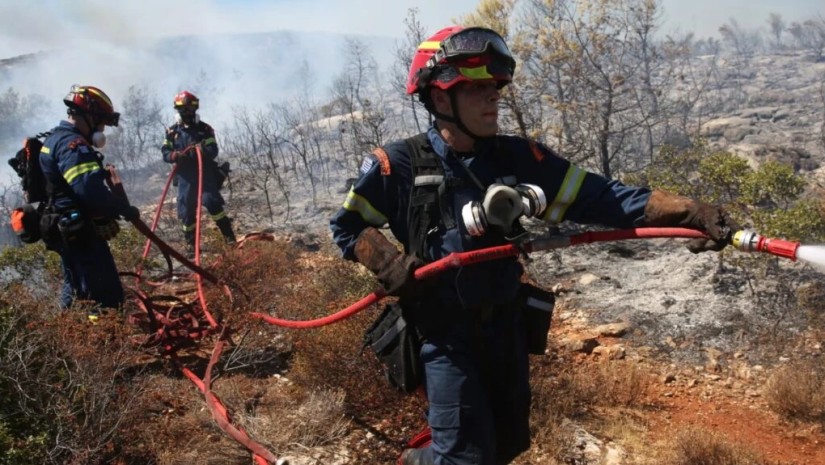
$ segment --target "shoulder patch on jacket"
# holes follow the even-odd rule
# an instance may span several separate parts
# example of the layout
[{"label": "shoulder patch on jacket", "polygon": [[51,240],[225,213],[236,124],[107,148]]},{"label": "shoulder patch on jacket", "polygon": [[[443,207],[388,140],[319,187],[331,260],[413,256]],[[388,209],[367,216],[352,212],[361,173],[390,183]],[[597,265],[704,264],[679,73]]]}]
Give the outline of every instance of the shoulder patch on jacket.
[{"label": "shoulder patch on jacket", "polygon": [[70,150],[77,150],[79,146],[80,147],[83,148],[85,147],[88,151],[88,144],[83,138],[79,137],[66,144]]},{"label": "shoulder patch on jacket", "polygon": [[531,139],[528,143],[530,148],[531,152],[536,160],[536,161],[541,162],[545,156],[541,149],[540,144],[536,141]]},{"label": "shoulder patch on jacket", "polygon": [[389,157],[387,153],[380,147],[375,149],[372,153],[377,159],[380,164],[381,169],[381,173],[383,176],[387,176],[391,174],[391,166]]}]

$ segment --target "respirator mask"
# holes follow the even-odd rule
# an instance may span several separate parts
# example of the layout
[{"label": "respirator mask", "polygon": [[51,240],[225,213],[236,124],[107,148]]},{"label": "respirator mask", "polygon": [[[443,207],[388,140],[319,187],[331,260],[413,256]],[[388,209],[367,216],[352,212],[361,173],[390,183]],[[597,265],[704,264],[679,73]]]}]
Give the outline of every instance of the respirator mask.
[{"label": "respirator mask", "polygon": [[200,120],[198,113],[194,110],[181,110],[176,113],[176,123],[181,124],[191,125],[198,124]]},{"label": "respirator mask", "polygon": [[105,133],[101,131],[96,131],[92,133],[91,140],[93,146],[98,149],[103,149],[106,144],[107,139]]},{"label": "respirator mask", "polygon": [[517,219],[524,215],[531,217],[539,217],[547,208],[546,196],[541,188],[532,184],[521,184],[511,187],[500,184],[494,184],[488,187],[483,200],[469,202],[462,207],[462,220],[469,234],[475,237],[482,236],[493,227],[501,228],[505,235],[510,234]]}]

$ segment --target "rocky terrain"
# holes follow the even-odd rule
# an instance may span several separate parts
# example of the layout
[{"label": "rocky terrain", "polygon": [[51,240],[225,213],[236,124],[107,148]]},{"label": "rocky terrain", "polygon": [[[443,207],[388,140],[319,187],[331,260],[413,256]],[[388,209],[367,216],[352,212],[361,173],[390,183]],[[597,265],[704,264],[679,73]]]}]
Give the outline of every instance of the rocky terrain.
[{"label": "rocky terrain", "polygon": [[[698,425],[753,446],[768,459],[783,464],[825,464],[825,433],[822,425],[788,423],[769,411],[761,392],[772,369],[798,359],[823,360],[825,308],[814,309],[817,314],[804,313],[796,302],[796,290],[822,282],[822,273],[805,263],[778,259],[773,276],[762,276],[755,268],[758,260],[742,252],[690,254],[678,238],[588,245],[532,255],[528,268],[532,277],[558,295],[553,335],[555,363],[580,363],[585,360],[625,358],[638,361],[657,379],[650,394],[659,409],[645,416],[651,440],[662,439],[690,425]],[[825,122],[825,63],[811,63],[796,55],[757,56],[740,74],[746,74],[741,91],[745,99],[728,113],[710,115],[699,130],[711,146],[729,150],[749,160],[754,165],[772,159],[791,164],[817,187],[825,180],[823,129]],[[325,220],[337,209],[345,194],[339,192],[323,198],[317,208],[295,204],[290,223],[268,225],[273,231],[314,243],[323,251],[330,240]],[[569,463],[594,464],[646,463],[644,453],[632,455],[581,430],[580,458]],[[535,233],[543,233],[541,225],[530,225]]]},{"label": "rocky terrain", "polygon": [[[802,359],[824,364],[825,308],[799,305],[798,290],[820,284],[823,274],[804,262],[768,261],[739,252],[691,254],[677,238],[584,245],[532,255],[526,265],[531,278],[558,296],[548,355],[533,360],[539,374],[549,365],[556,369],[585,370],[609,360],[623,360],[637,366],[653,381],[643,396],[642,408],[620,413],[626,416],[620,434],[589,418],[565,422],[571,438],[566,463],[582,465],[661,464],[657,450],[678,432],[696,426],[748,445],[773,463],[785,465],[825,465],[825,425],[786,421],[768,408],[763,389],[776,368]],[[813,188],[824,186],[825,173],[825,63],[811,63],[799,55],[756,56],[747,66],[734,70],[731,63],[722,65],[722,73],[732,73],[716,95],[738,95],[720,108],[706,101],[707,115],[696,129],[712,146],[727,149],[748,159],[754,166],[770,158],[789,163],[810,180]],[[273,221],[261,213],[264,208],[260,193],[244,186],[241,174],[226,195],[239,234],[266,230],[298,247],[303,262],[333,262],[337,256],[328,228],[328,220],[344,200],[347,173],[339,172],[335,185],[321,190],[315,204],[309,198],[306,184],[291,176],[286,178],[292,194],[288,209],[283,201],[277,202]],[[409,437],[416,427],[394,425],[389,418],[372,424],[350,423],[345,437],[333,446],[310,448],[290,456],[292,465],[389,463],[402,445],[386,438]],[[134,177],[126,189],[135,198],[156,198],[166,180],[161,176]],[[534,449],[516,461],[520,465],[554,464]],[[177,224],[169,213],[160,224],[163,232],[177,241]],[[287,371],[271,389],[286,391],[290,375]],[[527,225],[536,235],[547,232],[544,225]],[[567,224],[560,226],[563,234],[580,230]],[[149,218],[153,205],[143,205],[144,218]],[[164,208],[172,210],[174,201],[170,198]],[[633,430],[640,439],[627,441]]]}]

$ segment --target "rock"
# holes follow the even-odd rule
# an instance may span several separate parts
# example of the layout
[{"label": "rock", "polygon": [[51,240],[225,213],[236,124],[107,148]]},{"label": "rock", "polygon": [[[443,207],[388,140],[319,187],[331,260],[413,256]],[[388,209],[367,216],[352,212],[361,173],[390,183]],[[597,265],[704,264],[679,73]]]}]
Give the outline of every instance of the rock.
[{"label": "rock", "polygon": [[584,285],[588,285],[594,282],[601,280],[601,278],[593,274],[587,273],[586,273],[579,278],[579,284]]},{"label": "rock", "polygon": [[619,322],[597,326],[593,331],[598,335],[604,337],[620,337],[624,335],[630,327],[630,324],[626,322]]},{"label": "rock", "polygon": [[672,373],[668,373],[664,375],[663,375],[661,379],[662,384],[669,384],[675,381],[676,379],[676,375]]},{"label": "rock", "polygon": [[625,348],[619,344],[608,346],[598,346],[593,349],[592,352],[594,355],[598,355],[611,360],[620,360],[625,358]]},{"label": "rock", "polygon": [[606,444],[585,430],[568,419],[562,421],[561,429],[570,436],[569,444],[567,450],[562,451],[563,459],[563,463],[567,463],[579,465],[623,465],[628,455],[621,446],[611,443]]},{"label": "rock", "polygon": [[728,129],[739,127],[746,127],[751,125],[751,121],[748,119],[740,117],[724,117],[711,120],[706,122],[701,126],[700,135],[710,138],[716,138],[723,137],[725,133]]},{"label": "rock", "polygon": [[778,107],[759,107],[757,108],[751,108],[743,110],[739,113],[739,116],[750,119],[755,119],[758,121],[767,120],[771,120],[776,112],[778,111]]},{"label": "rock", "polygon": [[595,348],[599,346],[599,342],[595,338],[589,337],[581,337],[579,338],[573,338],[562,341],[562,347],[571,352],[579,352],[587,354],[592,353]]}]

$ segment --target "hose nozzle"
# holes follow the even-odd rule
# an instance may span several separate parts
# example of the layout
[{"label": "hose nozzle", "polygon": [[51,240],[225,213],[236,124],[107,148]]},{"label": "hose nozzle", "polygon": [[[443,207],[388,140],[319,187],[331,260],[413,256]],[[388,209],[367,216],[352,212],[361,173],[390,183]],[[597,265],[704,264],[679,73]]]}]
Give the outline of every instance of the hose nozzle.
[{"label": "hose nozzle", "polygon": [[780,239],[770,238],[766,238],[751,230],[742,230],[736,232],[733,236],[732,241],[732,245],[740,250],[748,252],[765,252],[777,256],[791,259],[795,261],[797,258],[797,253],[800,243]]}]

